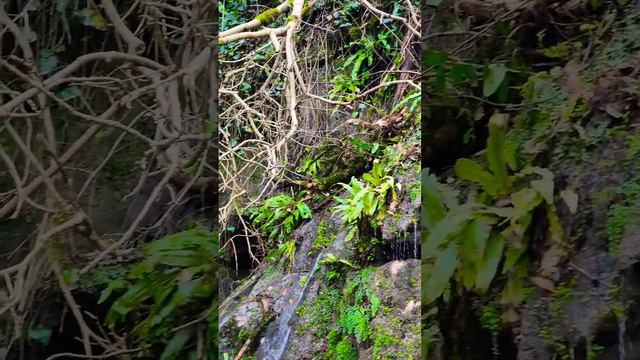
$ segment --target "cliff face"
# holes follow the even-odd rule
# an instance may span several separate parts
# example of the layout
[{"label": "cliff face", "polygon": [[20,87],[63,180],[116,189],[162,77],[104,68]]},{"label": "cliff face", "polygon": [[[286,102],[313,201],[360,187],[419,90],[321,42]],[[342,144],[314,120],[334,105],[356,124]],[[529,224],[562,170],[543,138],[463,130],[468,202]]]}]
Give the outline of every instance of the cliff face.
[{"label": "cliff face", "polygon": [[[292,235],[296,242],[296,250],[293,263],[290,268],[281,260],[263,264],[225,299],[220,312],[221,355],[236,356],[240,353],[260,359],[420,359],[420,270],[417,256],[420,252],[416,219],[420,198],[416,187],[418,177],[413,163],[394,177],[399,180],[398,204],[394,214],[385,219],[381,228],[381,239],[374,249],[374,255],[366,264],[360,262],[356,255],[361,239],[356,237],[346,240],[349,230],[339,214],[330,205],[314,214],[312,219],[298,228]],[[329,244],[318,251],[318,238],[329,239]]]}]

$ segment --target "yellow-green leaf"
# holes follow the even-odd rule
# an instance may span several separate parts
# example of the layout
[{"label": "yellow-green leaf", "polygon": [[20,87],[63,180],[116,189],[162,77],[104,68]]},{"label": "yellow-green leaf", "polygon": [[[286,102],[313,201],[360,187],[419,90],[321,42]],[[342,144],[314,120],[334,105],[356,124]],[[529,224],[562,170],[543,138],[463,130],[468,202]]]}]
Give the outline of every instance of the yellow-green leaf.
[{"label": "yellow-green leaf", "polygon": [[487,67],[484,73],[483,94],[486,98],[490,96],[496,92],[501,84],[504,80],[507,72],[507,68],[502,64],[492,64]]},{"label": "yellow-green leaf", "polygon": [[498,233],[494,233],[489,238],[485,252],[483,262],[477,275],[476,280],[476,288],[481,292],[485,292],[488,288],[496,273],[503,253],[504,245],[504,238]]},{"label": "yellow-green leaf", "polygon": [[446,211],[443,200],[437,186],[437,181],[433,175],[430,175],[425,169],[422,176],[422,195],[421,193],[422,201],[421,212],[423,222],[423,226],[430,230],[434,228],[435,224],[442,220],[446,214]]},{"label": "yellow-green leaf", "polygon": [[451,243],[445,250],[439,253],[434,266],[433,269],[429,272],[425,288],[426,294],[426,302],[430,303],[436,300],[442,294],[454,273],[458,263],[458,251],[456,243]]},{"label": "yellow-green leaf", "polygon": [[482,186],[486,192],[493,196],[498,195],[498,190],[494,176],[482,168],[479,164],[472,160],[464,158],[457,160],[454,169],[456,174],[460,179],[474,182]]}]

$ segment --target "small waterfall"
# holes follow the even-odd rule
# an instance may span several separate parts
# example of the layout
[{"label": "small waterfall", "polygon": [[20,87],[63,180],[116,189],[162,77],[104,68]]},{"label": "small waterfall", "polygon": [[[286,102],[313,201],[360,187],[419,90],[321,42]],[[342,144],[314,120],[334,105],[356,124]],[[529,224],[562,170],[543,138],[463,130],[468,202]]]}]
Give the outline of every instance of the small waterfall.
[{"label": "small waterfall", "polygon": [[406,259],[408,254],[408,249],[407,236],[407,232],[404,232],[403,239],[403,244],[402,259]]},{"label": "small waterfall", "polygon": [[625,341],[626,335],[626,319],[624,319],[623,315],[621,315],[617,317],[618,323],[618,346],[619,360],[626,360],[626,349],[625,345],[626,339]]},{"label": "small waterfall", "polygon": [[306,281],[294,303],[278,315],[276,322],[277,327],[275,333],[265,339],[263,345],[265,350],[263,360],[280,360],[286,348],[291,331],[292,330],[289,322],[298,306],[304,298],[305,293],[308,286],[312,281],[314,275],[318,267],[322,254],[322,251],[317,257],[313,266],[309,272]]}]

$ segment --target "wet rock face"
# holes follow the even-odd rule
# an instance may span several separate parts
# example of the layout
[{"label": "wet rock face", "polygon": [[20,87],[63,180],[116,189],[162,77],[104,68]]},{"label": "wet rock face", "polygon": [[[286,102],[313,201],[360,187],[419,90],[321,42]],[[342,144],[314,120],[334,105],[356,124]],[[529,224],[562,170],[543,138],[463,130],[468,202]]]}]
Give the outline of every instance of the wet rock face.
[{"label": "wet rock face", "polygon": [[[586,342],[590,341],[603,348],[595,359],[635,359],[629,344],[633,336],[628,329],[637,327],[638,321],[629,316],[629,309],[636,308],[640,298],[640,286],[635,269],[640,262],[640,230],[630,223],[619,231],[620,237],[617,241],[612,238],[611,210],[625,201],[624,188],[636,179],[640,172],[638,164],[630,164],[620,160],[625,158],[625,142],[617,138],[610,138],[594,149],[585,150],[580,160],[560,163],[554,171],[557,180],[563,186],[574,190],[579,195],[579,205],[577,214],[570,214],[564,206],[558,206],[559,215],[566,233],[564,239],[571,239],[573,248],[568,258],[558,265],[556,290],[552,293],[537,288],[527,299],[521,309],[521,322],[519,327],[518,360],[550,359],[560,354],[587,354]],[[628,217],[635,212],[630,205]]]},{"label": "wet rock face", "polygon": [[[369,340],[353,344],[353,349],[358,359],[420,359],[420,290],[419,285],[420,273],[419,260],[412,259],[404,261],[394,261],[372,269],[368,277],[368,288],[379,301],[378,310],[368,325]],[[346,304],[340,302],[344,297],[343,288],[332,289],[324,287],[318,281],[308,295],[294,324],[295,329],[283,356],[282,360],[305,359],[322,359],[328,348],[327,338],[333,329],[337,328],[338,318]],[[358,276],[358,271],[351,271],[346,278],[346,284]]]},{"label": "wet rock face", "polygon": [[[382,311],[373,319],[371,325],[374,336],[374,344],[359,355],[360,359],[387,358],[420,359],[420,337],[421,333],[420,316],[420,261],[412,259],[405,261],[395,261],[379,267],[372,275],[371,290],[380,298]],[[370,353],[377,357],[362,357]]]},{"label": "wet rock face", "polygon": [[419,260],[415,259],[419,253],[416,218],[420,204],[418,174],[411,168],[406,173],[396,176],[396,181],[401,184],[394,210],[396,215],[385,220],[382,230],[385,235],[382,243],[376,250],[381,252],[383,245],[390,249],[392,244],[405,244],[392,249],[397,252],[404,251],[400,261],[392,261],[390,256],[378,256],[370,262],[370,268],[357,263],[356,249],[360,243],[358,232],[350,241],[345,241],[349,229],[331,206],[313,214],[313,218],[296,229],[292,235],[296,245],[296,251],[292,264],[286,259],[279,259],[279,263],[265,263],[228,294],[220,308],[220,358],[234,358],[244,346],[245,354],[264,360],[310,360],[332,358],[349,360],[364,359],[420,359],[420,271]]}]

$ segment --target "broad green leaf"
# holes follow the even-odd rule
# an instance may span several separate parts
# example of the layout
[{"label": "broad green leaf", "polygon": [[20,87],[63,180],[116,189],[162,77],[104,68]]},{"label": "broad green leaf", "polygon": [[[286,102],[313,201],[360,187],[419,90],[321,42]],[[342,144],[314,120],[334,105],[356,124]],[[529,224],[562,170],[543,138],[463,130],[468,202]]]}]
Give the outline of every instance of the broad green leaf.
[{"label": "broad green leaf", "polygon": [[422,56],[422,61],[424,65],[431,66],[443,66],[446,61],[448,57],[447,53],[442,51],[432,50],[426,49],[428,50],[423,51]]},{"label": "broad green leaf", "polygon": [[460,234],[460,238],[462,243],[461,250],[461,265],[459,271],[459,275],[461,275],[463,284],[466,289],[472,289],[474,285],[476,276],[483,257],[487,240],[489,236],[490,224],[484,219],[480,218],[476,218],[465,225]]},{"label": "broad green leaf", "polygon": [[538,191],[528,187],[520,190],[511,194],[511,202],[514,208],[512,216],[512,223],[514,223],[537,207],[541,202],[542,198]]},{"label": "broad green leaf", "polygon": [[482,292],[485,292],[488,288],[496,273],[503,253],[504,245],[504,240],[499,233],[494,233],[489,238],[484,256],[483,262],[477,275],[476,280],[476,288]]},{"label": "broad green leaf", "polygon": [[433,229],[436,224],[443,219],[446,214],[446,210],[441,195],[437,186],[437,181],[433,175],[430,175],[425,169],[422,176],[422,187],[421,198],[422,204],[421,209],[423,225],[429,230]]},{"label": "broad green leaf", "polygon": [[502,268],[502,274],[506,273],[516,264],[528,247],[528,236],[525,236],[520,239],[519,243],[514,246],[509,246],[505,251],[505,261]]},{"label": "broad green leaf", "polygon": [[449,71],[448,76],[450,80],[453,85],[457,85],[467,79],[473,86],[477,83],[477,77],[476,70],[474,66],[469,64],[454,64]]},{"label": "broad green leaf", "polygon": [[476,162],[469,159],[463,158],[456,161],[455,168],[454,167],[455,173],[460,179],[474,182],[482,186],[487,193],[494,197],[498,195],[498,190],[495,177],[485,170]]},{"label": "broad green leaf", "polygon": [[485,249],[486,243],[490,233],[490,224],[485,220],[481,218],[475,218],[464,226],[460,234],[460,238],[462,242],[461,253],[461,257],[464,262],[470,262],[476,265],[480,265]]},{"label": "broad green leaf", "polygon": [[183,349],[185,345],[191,337],[191,331],[188,327],[187,329],[183,329],[175,333],[167,345],[167,346],[161,355],[159,360],[177,359],[179,354]]},{"label": "broad green leaf", "polygon": [[446,240],[460,232],[465,222],[469,221],[469,212],[463,212],[461,213],[449,215],[436,225],[433,230],[427,236],[423,248],[426,252],[426,254],[430,255],[436,252],[439,247],[446,242]]},{"label": "broad green leaf", "polygon": [[504,154],[505,154],[505,159],[507,163],[507,164],[512,171],[516,171],[517,169],[517,154],[516,156],[517,150],[517,143],[513,141],[507,141]]},{"label": "broad green leaf", "polygon": [[74,98],[80,95],[80,90],[78,87],[74,86],[69,86],[56,93],[56,96],[62,100],[66,101]]},{"label": "broad green leaf", "polygon": [[509,276],[506,284],[501,296],[500,303],[516,305],[520,304],[525,298],[525,280],[528,268],[526,258],[522,258],[524,259],[518,263],[514,270]]},{"label": "broad green leaf", "polygon": [[48,328],[40,327],[40,328],[33,330],[29,330],[28,333],[28,338],[31,340],[37,341],[38,342],[45,346],[48,346],[49,344],[52,332],[52,329]]},{"label": "broad green leaf", "polygon": [[371,174],[367,173],[366,173],[362,175],[362,179],[372,184],[376,183],[375,182],[375,180]]},{"label": "broad green leaf", "polygon": [[110,297],[114,290],[117,290],[125,288],[128,284],[126,280],[122,279],[117,279],[110,282],[105,290],[103,290],[100,297],[98,301],[98,305],[102,303]]},{"label": "broad green leaf", "polygon": [[426,293],[426,304],[430,303],[436,300],[444,291],[454,273],[458,263],[458,251],[456,243],[451,243],[445,250],[439,253],[433,268],[428,274],[428,278],[425,289]]},{"label": "broad green leaf", "polygon": [[509,182],[507,170],[507,159],[505,155],[506,141],[506,137],[504,131],[504,124],[506,115],[497,113],[492,116],[489,125],[489,135],[487,141],[487,159],[489,167],[495,178],[499,193],[506,191],[509,185]]},{"label": "broad green leaf", "polygon": [[55,55],[51,54],[51,55],[39,57],[36,62],[37,64],[38,69],[41,74],[46,75],[54,71],[58,64],[58,57]]},{"label": "broad green leaf", "polygon": [[503,64],[490,64],[484,72],[483,93],[484,97],[489,97],[497,91],[500,85],[504,80],[506,75],[507,69]]}]

